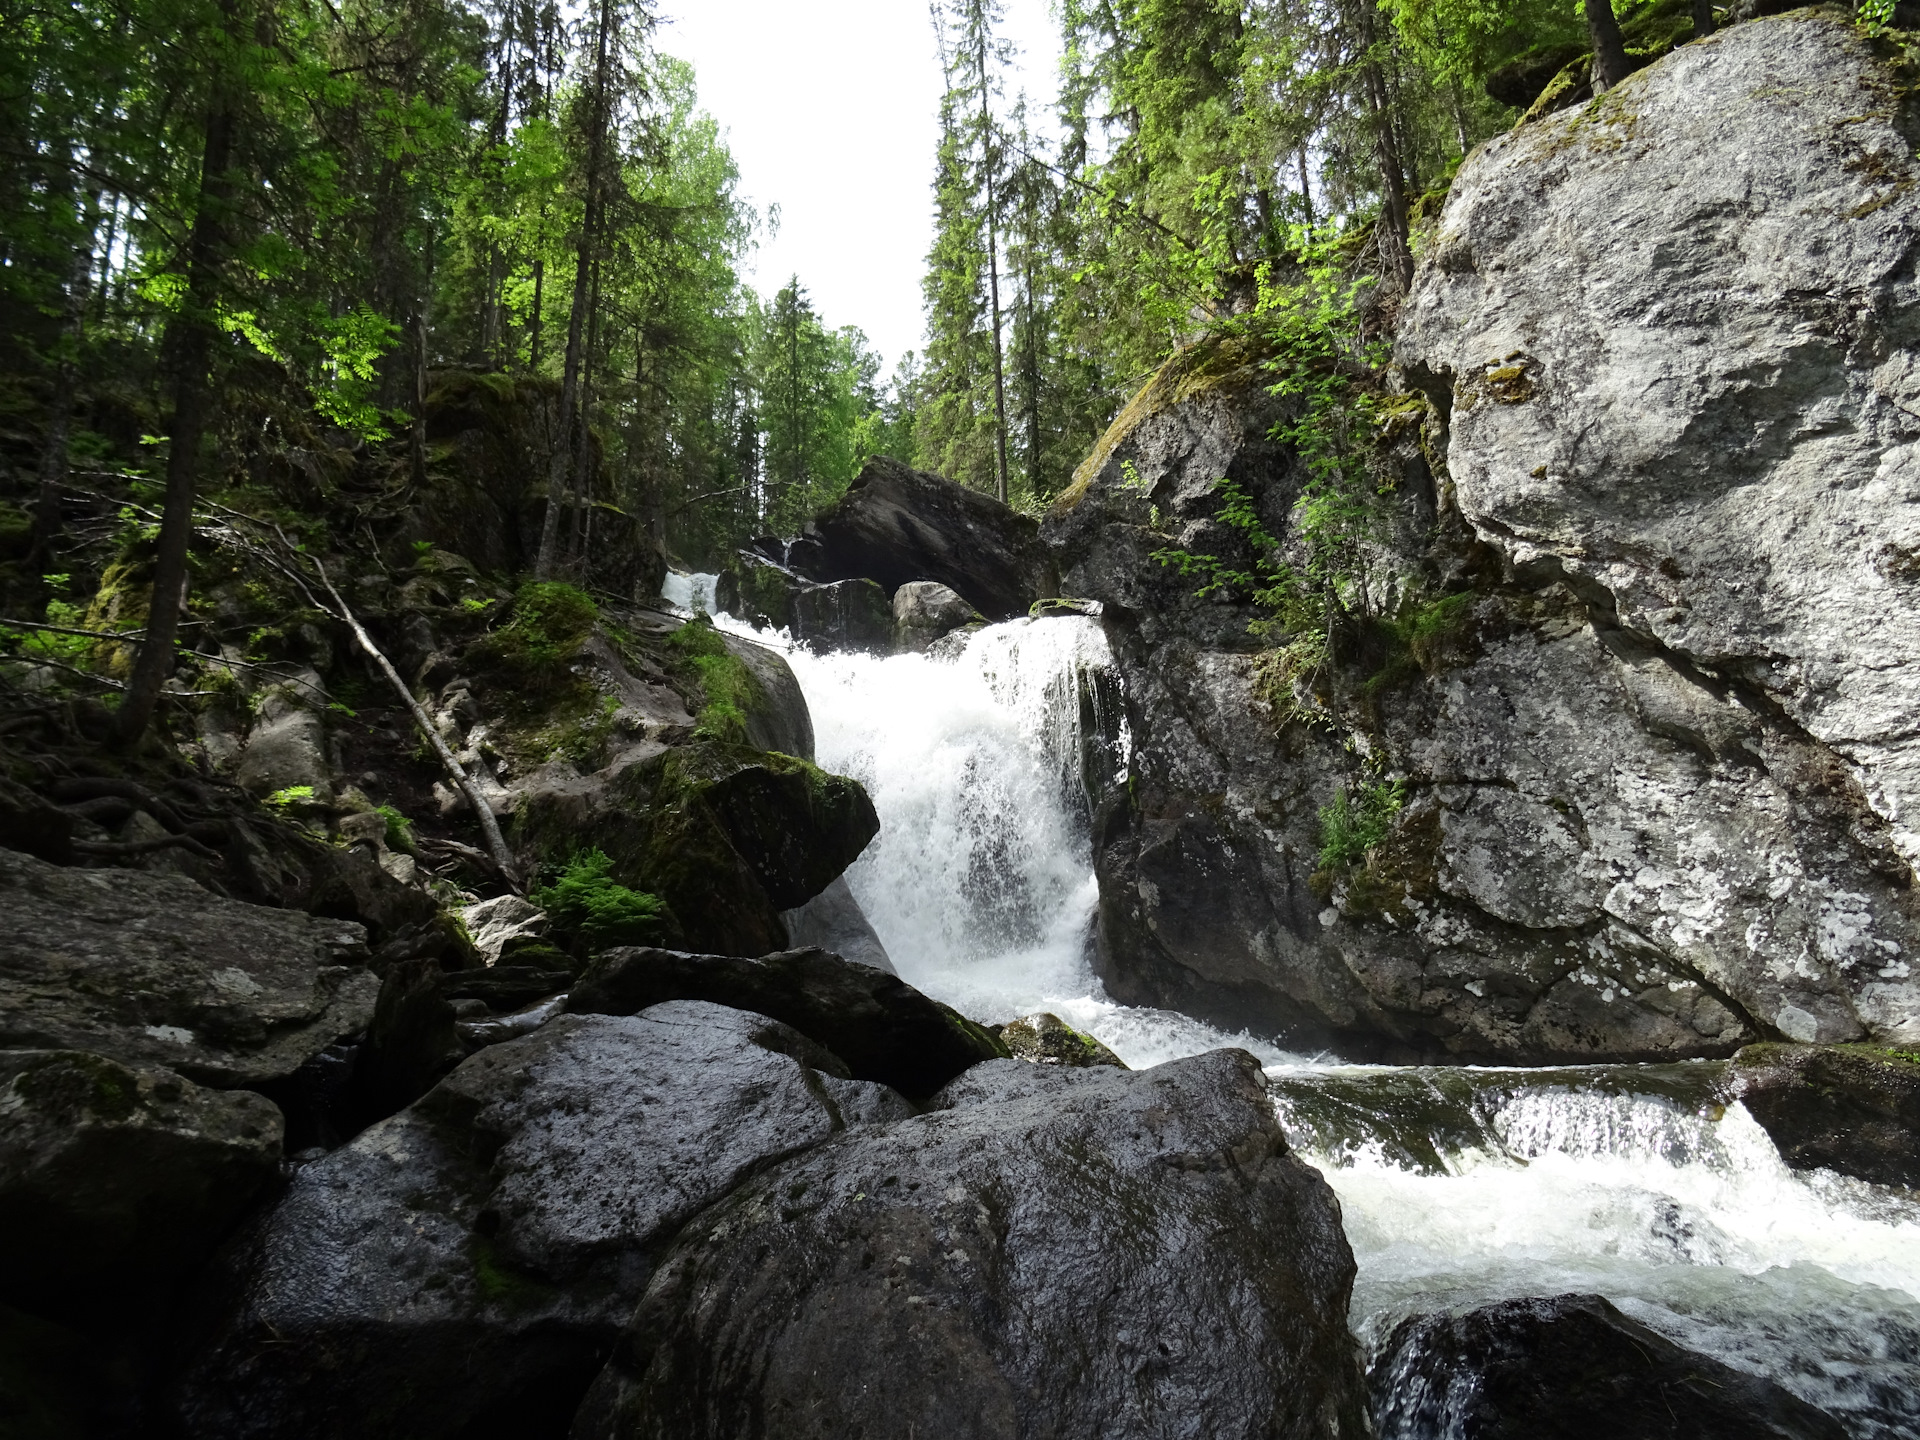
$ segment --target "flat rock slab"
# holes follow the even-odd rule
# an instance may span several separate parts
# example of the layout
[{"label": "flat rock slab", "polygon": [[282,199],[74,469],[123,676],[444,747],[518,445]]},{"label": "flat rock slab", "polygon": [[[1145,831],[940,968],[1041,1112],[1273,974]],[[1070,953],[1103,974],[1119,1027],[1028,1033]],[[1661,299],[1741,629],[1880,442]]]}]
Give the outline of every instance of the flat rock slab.
[{"label": "flat rock slab", "polygon": [[199,1083],[222,1087],[254,1086],[285,1077],[338,1038],[365,1028],[372,1015],[380,981],[364,968],[364,930],[357,924],[222,899],[182,876],[131,871],[61,868],[0,849],[0,911],[7,919],[0,941],[0,1049],[69,1049],[96,1052],[128,1065],[167,1067]]},{"label": "flat rock slab", "polygon": [[1760,1044],[1743,1048],[1733,1057],[1733,1091],[1770,1136],[1788,1165],[1798,1169],[1825,1168],[1880,1184],[1920,1188],[1920,1062],[1864,1046],[1831,1047]]},{"label": "flat rock slab", "polygon": [[625,947],[600,954],[570,994],[567,1008],[574,1013],[631,1014],[671,999],[698,999],[766,1015],[795,1028],[845,1061],[853,1077],[883,1083],[915,1099],[925,1098],[975,1064],[1010,1053],[989,1031],[913,988],[893,974],[814,948],[774,953],[757,959],[695,954],[644,947]]},{"label": "flat rock slab", "polygon": [[530,1036],[478,1052],[418,1103],[298,1173],[286,1198],[224,1259],[206,1302],[210,1328],[176,1401],[185,1431],[203,1437],[360,1436],[412,1440],[458,1435],[479,1416],[501,1432],[558,1433],[631,1313],[657,1255],[687,1218],[768,1162],[820,1143],[848,1125],[911,1114],[908,1104],[882,1087],[843,1079],[838,1062],[796,1032],[765,1018],[702,1003],[670,1003],[634,1016],[561,1016]]},{"label": "flat rock slab", "polygon": [[251,1092],[204,1089],[163,1068],[127,1066],[85,1051],[0,1051],[0,1296],[43,1313],[99,1317],[94,1307],[170,1282],[205,1257],[279,1171],[283,1116],[272,1102]]},{"label": "flat rock slab", "polygon": [[1371,1373],[1379,1440],[1549,1440],[1842,1440],[1847,1431],[1836,1420],[1770,1381],[1685,1349],[1625,1315],[1597,1294],[1506,1301],[1459,1316],[1417,1316],[1397,1326]]},{"label": "flat rock slab", "polygon": [[1251,1055],[1219,1050],[1145,1071],[1044,1069],[1007,1060],[982,1065],[937,1097],[933,1113],[846,1135],[752,1179],[690,1227],[649,1288],[613,1358],[574,1422],[576,1440],[806,1440],[1010,1437],[1353,1437],[1368,1435],[1360,1370],[1345,1318],[1354,1268],[1332,1193],[1316,1172],[1289,1154]]}]

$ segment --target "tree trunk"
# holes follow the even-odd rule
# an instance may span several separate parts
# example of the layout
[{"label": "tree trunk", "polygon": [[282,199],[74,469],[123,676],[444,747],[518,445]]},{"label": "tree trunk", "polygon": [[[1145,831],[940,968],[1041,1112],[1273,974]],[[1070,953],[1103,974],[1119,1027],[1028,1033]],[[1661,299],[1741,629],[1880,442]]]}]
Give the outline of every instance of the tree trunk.
[{"label": "tree trunk", "polygon": [[1694,39],[1703,39],[1713,34],[1716,27],[1713,0],[1694,0],[1693,9]]},{"label": "tree trunk", "polygon": [[571,438],[576,420],[582,374],[584,331],[591,276],[601,217],[601,173],[609,123],[610,49],[613,0],[600,0],[593,97],[589,126],[585,206],[578,246],[562,386],[557,443],[550,463],[547,503],[535,569],[536,579],[551,580],[557,561],[561,509],[568,496],[572,453]]},{"label": "tree trunk", "polygon": [[[223,77],[216,81],[214,104],[206,123],[198,202],[189,241],[187,294],[169,325],[162,349],[171,355],[174,390],[164,506],[156,548],[153,583],[145,632],[115,723],[115,741],[130,748],[145,735],[164,683],[174,667],[174,645],[188,580],[187,562],[202,443],[212,400],[211,367],[217,335],[215,317],[232,182],[229,171],[235,122]],[[226,6],[225,19],[230,31],[238,29],[232,6]]]},{"label": "tree trunk", "polygon": [[537,374],[541,360],[542,319],[543,303],[544,258],[536,258],[533,265],[534,285],[533,311],[531,318],[531,348],[530,369]]},{"label": "tree trunk", "polygon": [[435,259],[435,237],[430,226],[426,242],[425,273],[421,295],[415,310],[414,343],[415,358],[410,453],[412,473],[416,483],[424,483],[426,475],[426,427],[425,408],[428,391],[429,332]]},{"label": "tree trunk", "polygon": [[78,355],[90,293],[101,187],[97,181],[88,187],[82,233],[74,249],[66,288],[60,352],[48,412],[47,430],[41,459],[39,492],[34,519],[32,552],[36,566],[52,559],[63,526],[60,495],[67,478],[72,411],[77,387]]},{"label": "tree trunk", "polygon": [[1617,21],[1611,0],[1585,0],[1585,11],[1593,54],[1592,87],[1595,94],[1601,94],[1623,81],[1630,72],[1623,35]]},{"label": "tree trunk", "polygon": [[984,170],[995,388],[995,424],[997,496],[1003,504],[1009,500],[1006,415],[1002,327],[997,260],[997,220],[994,175],[995,162],[986,63],[986,41],[983,35],[979,51],[978,74],[981,100],[982,156]]}]

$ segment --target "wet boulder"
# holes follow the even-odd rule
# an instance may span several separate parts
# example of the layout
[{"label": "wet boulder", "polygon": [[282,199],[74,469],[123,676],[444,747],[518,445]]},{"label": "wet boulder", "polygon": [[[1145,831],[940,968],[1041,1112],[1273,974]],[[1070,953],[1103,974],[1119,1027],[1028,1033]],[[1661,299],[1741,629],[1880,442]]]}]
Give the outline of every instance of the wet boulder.
[{"label": "wet boulder", "polygon": [[844,876],[840,876],[802,906],[781,914],[791,947],[824,949],[845,959],[892,974],[898,971]]},{"label": "wet boulder", "polygon": [[984,619],[967,600],[949,587],[934,581],[911,581],[895,590],[892,607],[895,645],[901,652],[922,652],[940,638],[965,625]]},{"label": "wet boulder", "polygon": [[767,1016],[793,1027],[844,1060],[855,1078],[883,1083],[915,1099],[926,1097],[976,1064],[1007,1055],[1007,1049],[990,1032],[887,972],[817,949],[800,949],[753,958],[695,954],[644,947],[625,947],[600,954],[568,996],[572,1013],[632,1014],[669,1000],[704,1000]]},{"label": "wet boulder", "polygon": [[872,580],[858,578],[805,586],[794,593],[792,608],[792,634],[815,651],[854,650],[884,653],[891,651],[893,638],[893,614],[886,590]]},{"label": "wet boulder", "polygon": [[813,760],[815,739],[810,712],[796,676],[785,658],[776,651],[734,634],[719,632],[726,649],[745,666],[753,681],[756,692],[743,720],[747,742],[759,748],[807,760]]},{"label": "wet boulder", "polygon": [[883,1087],[848,1080],[837,1059],[782,1024],[717,1006],[679,1002],[632,1016],[562,1016],[528,1037],[481,1050],[415,1105],[298,1172],[285,1199],[222,1257],[203,1303],[204,1333],[171,1406],[186,1433],[222,1437],[362,1436],[412,1440],[477,1433],[559,1434],[646,1285],[656,1257],[684,1222],[768,1162],[818,1144],[850,1125],[908,1115],[908,1105]]},{"label": "wet boulder", "polygon": [[364,930],[356,924],[222,899],[182,876],[131,871],[60,868],[11,851],[0,851],[0,912],[7,920],[0,942],[0,1048],[90,1050],[126,1065],[167,1067],[200,1084],[222,1087],[257,1086],[286,1078],[335,1040],[364,1029],[372,1016],[380,981],[365,968]]},{"label": "wet boulder", "polygon": [[1014,1058],[1038,1065],[1083,1068],[1102,1066],[1129,1068],[1105,1045],[1093,1036],[1076,1030],[1050,1012],[1040,1012],[1018,1018],[998,1028],[999,1036]]},{"label": "wet boulder", "polygon": [[817,583],[861,579],[876,581],[889,595],[911,581],[933,580],[949,586],[990,619],[1002,620],[1026,614],[1033,601],[1055,590],[1051,559],[1040,541],[1037,523],[986,495],[882,456],[871,459],[836,504],[818,516],[788,548],[788,564]]},{"label": "wet boulder", "polygon": [[208,1090],[158,1066],[128,1066],[93,1053],[66,1050],[0,1051],[0,1292],[8,1301],[44,1313],[97,1320],[100,1306],[135,1299],[178,1278],[210,1252],[278,1173],[284,1121],[272,1102],[252,1092]]},{"label": "wet boulder", "polygon": [[1832,1417],[1765,1379],[1681,1347],[1621,1312],[1597,1294],[1509,1300],[1460,1315],[1415,1316],[1396,1327],[1370,1372],[1379,1440],[1422,1440],[1439,1434],[1464,1440],[1784,1440],[1841,1440],[1847,1431]]},{"label": "wet boulder", "polygon": [[853,779],[826,773],[805,759],[718,741],[701,741],[678,748],[637,751],[629,761],[599,774],[528,790],[516,818],[515,842],[536,854],[562,860],[581,848],[596,847],[609,856],[616,881],[664,900],[673,920],[660,937],[714,953],[763,954],[788,944],[780,912],[803,906],[845,870],[878,832],[878,818],[864,789]]},{"label": "wet boulder", "polygon": [[1745,1047],[1734,1056],[1732,1071],[1735,1094],[1774,1141],[1786,1163],[1796,1169],[1825,1168],[1880,1184],[1920,1188],[1920,1059],[1867,1046],[1807,1046],[1767,1043]]},{"label": "wet boulder", "polygon": [[1288,1152],[1251,1055],[1219,1051],[1143,1071],[1041,1069],[1004,1060],[977,1068],[937,1098],[932,1113],[849,1134],[751,1179],[689,1229],[661,1267],[574,1425],[580,1440],[710,1440],[861,1435],[870,1440],[1078,1435],[1120,1440],[1171,1434],[1359,1438],[1367,1433],[1362,1375],[1345,1319],[1354,1266],[1332,1194],[1316,1172]]}]

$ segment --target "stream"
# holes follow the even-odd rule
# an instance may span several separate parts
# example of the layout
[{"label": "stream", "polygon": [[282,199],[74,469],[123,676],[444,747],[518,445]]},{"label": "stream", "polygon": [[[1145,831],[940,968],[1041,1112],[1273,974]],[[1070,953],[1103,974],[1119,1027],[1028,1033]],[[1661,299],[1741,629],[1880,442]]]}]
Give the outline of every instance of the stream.
[{"label": "stream", "polygon": [[[715,623],[786,652],[813,712],[819,764],[863,781],[882,819],[880,835],[848,872],[849,883],[905,980],[988,1024],[1043,1009],[1100,1038],[1135,1069],[1227,1044],[1245,1047],[1263,1062],[1289,1139],[1337,1191],[1358,1269],[1349,1322],[1370,1356],[1403,1317],[1529,1295],[1594,1292],[1676,1342],[1769,1378],[1835,1415],[1860,1440],[1920,1437],[1920,1204],[1905,1193],[1829,1173],[1789,1171],[1758,1124],[1722,1090],[1722,1062],[1523,1069],[1358,1066],[1282,1050],[1257,1035],[1225,1033],[1185,1016],[1110,1002],[1087,961],[1097,900],[1082,772],[1085,677],[1109,664],[1099,622],[1072,616],[1007,622],[974,633],[954,657],[819,654],[718,615]],[[670,576],[667,598],[683,608],[711,608],[712,577]],[[1104,717],[1111,762],[1125,767],[1124,716]],[[1405,1435],[1388,1413],[1382,1439]]]}]

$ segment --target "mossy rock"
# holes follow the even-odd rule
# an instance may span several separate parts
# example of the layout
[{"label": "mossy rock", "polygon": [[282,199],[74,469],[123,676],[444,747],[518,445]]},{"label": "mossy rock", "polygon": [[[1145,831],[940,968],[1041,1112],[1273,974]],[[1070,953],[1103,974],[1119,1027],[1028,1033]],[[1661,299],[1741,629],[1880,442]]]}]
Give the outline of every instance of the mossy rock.
[{"label": "mossy rock", "polygon": [[1736,1094],[1774,1142],[1787,1164],[1796,1169],[1825,1168],[1880,1184],[1920,1189],[1920,1062],[1910,1053],[1866,1045],[1811,1045],[1764,1043],[1743,1047],[1732,1059]]},{"label": "mossy rock", "polygon": [[618,883],[661,898],[678,922],[681,943],[714,953],[756,955],[783,948],[787,938],[778,912],[804,904],[844,871],[878,832],[878,818],[864,789],[855,780],[826,773],[807,760],[705,738],[629,766],[596,790],[534,791],[522,805],[516,824],[515,841],[544,861],[561,864],[582,847],[599,848],[612,861],[609,873]]}]

